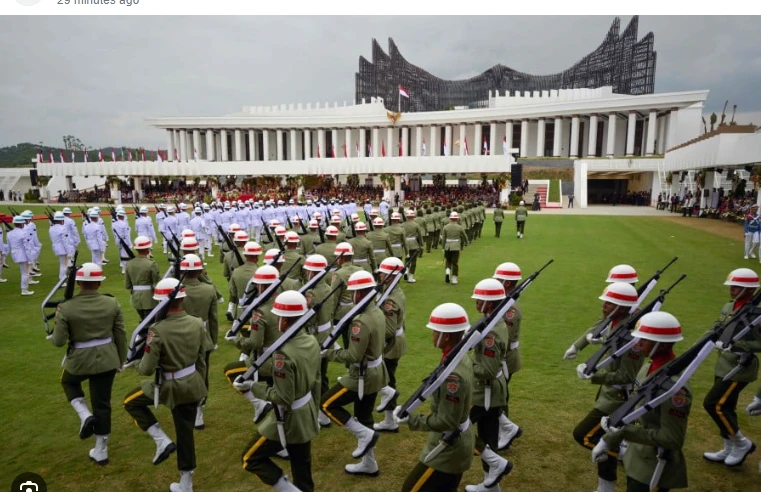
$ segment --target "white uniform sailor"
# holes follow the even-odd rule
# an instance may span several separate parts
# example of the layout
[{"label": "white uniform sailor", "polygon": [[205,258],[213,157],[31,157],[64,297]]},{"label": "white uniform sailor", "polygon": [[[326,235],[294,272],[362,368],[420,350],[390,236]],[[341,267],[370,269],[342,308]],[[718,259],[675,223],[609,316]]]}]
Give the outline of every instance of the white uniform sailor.
[{"label": "white uniform sailor", "polygon": [[74,248],[68,236],[69,232],[65,222],[65,215],[61,212],[56,212],[54,216],[54,223],[50,226],[49,231],[53,252],[59,259],[59,280],[66,277],[66,270],[69,263],[69,257],[74,255]]},{"label": "white uniform sailor", "polygon": [[167,253],[167,240],[163,237],[166,233],[166,229],[164,223],[165,220],[168,215],[166,212],[166,206],[163,204],[159,204],[156,212],[156,216],[157,224],[159,232],[162,236],[163,253]]},{"label": "white uniform sailor", "polygon": [[[72,217],[71,219],[72,210],[68,207],[64,207],[62,212],[64,216],[64,225],[67,230],[69,242],[70,242],[74,250],[76,250],[81,242],[81,239],[77,228],[76,223]],[[71,256],[69,261],[73,260],[73,256]]]},{"label": "white uniform sailor", "polygon": [[194,232],[199,248],[198,254],[203,261],[206,250],[205,245],[208,239],[208,235],[206,231],[204,220],[202,216],[202,211],[200,207],[196,207],[194,210],[194,217],[190,219],[189,228]]},{"label": "white uniform sailor", "polygon": [[105,231],[100,220],[99,214],[96,210],[92,209],[88,212],[89,221],[83,226],[83,233],[85,241],[92,254],[92,263],[101,266],[103,261],[103,255],[106,248],[107,238]]},{"label": "white uniform sailor", "polygon": [[25,296],[34,294],[34,292],[28,290],[30,284],[36,284],[40,282],[30,279],[31,266],[34,249],[28,231],[24,230],[26,226],[26,221],[23,216],[17,216],[12,220],[16,228],[8,233],[8,244],[12,260],[19,265],[21,273],[21,295]]},{"label": "white uniform sailor", "polygon": [[[128,251],[131,251],[132,246],[131,235],[131,229],[126,219],[126,212],[120,209],[117,213],[117,220],[112,225],[112,231],[114,235],[114,241],[118,248],[119,253],[121,270],[122,274],[125,274],[126,262],[130,259]],[[126,249],[119,238],[123,240],[127,247]]]},{"label": "white uniform sailor", "polygon": [[164,224],[165,232],[167,239],[173,241],[175,236],[178,240],[180,239],[179,235],[181,231],[179,227],[179,221],[175,214],[175,210],[174,206],[170,205],[166,207],[168,215],[164,220]]},{"label": "white uniform sailor", "polygon": [[0,227],[0,283],[4,283],[8,281],[2,277],[3,270],[6,266],[6,259],[10,253],[10,248],[6,243],[4,239],[4,231],[3,227]]},{"label": "white uniform sailor", "polygon": [[188,206],[184,203],[180,203],[179,206],[180,212],[176,214],[179,224],[179,229],[182,230],[189,228],[189,223],[191,218],[187,211]]}]

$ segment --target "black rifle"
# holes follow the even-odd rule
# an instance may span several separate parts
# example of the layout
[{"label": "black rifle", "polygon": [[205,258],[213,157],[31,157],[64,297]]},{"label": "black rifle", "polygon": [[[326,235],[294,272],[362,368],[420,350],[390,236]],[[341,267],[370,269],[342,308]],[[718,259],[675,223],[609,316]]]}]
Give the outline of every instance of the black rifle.
[{"label": "black rifle", "polygon": [[136,218],[138,215],[139,217],[139,209],[134,202],[133,204],[132,202],[133,211],[134,210]]},{"label": "black rifle", "polygon": [[[71,299],[74,294],[74,289],[76,282],[77,261],[78,257],[78,250],[75,250],[71,265],[68,267],[66,277],[58,281],[51,291],[43,301],[41,306],[46,335],[51,335],[53,330],[49,326],[48,321],[52,319],[56,316],[56,311],[50,314],[46,313],[45,308],[51,308],[56,309],[62,303]],[[52,298],[65,283],[65,289],[63,299],[54,301]]]},{"label": "black rifle", "polygon": [[364,213],[366,220],[367,225],[370,231],[374,231],[372,221],[366,211]]},{"label": "black rifle", "polygon": [[299,221],[302,231],[301,235],[305,235],[309,233],[308,232],[304,223],[304,219]]},{"label": "black rifle", "polygon": [[228,234],[225,234],[221,226],[215,222],[219,233],[221,234],[224,239],[227,246],[234,254],[238,263],[238,267],[246,263],[242,256],[238,248]]},{"label": "black rifle", "polygon": [[90,221],[90,219],[86,209],[84,207],[80,207],[80,212],[85,222],[89,223]]},{"label": "black rifle", "polygon": [[128,257],[119,257],[123,261],[127,261],[135,258],[135,255],[124,239],[120,236],[116,230],[112,228],[114,235],[116,236],[123,251]]},{"label": "black rifle", "polygon": [[2,222],[3,225],[9,233],[11,231],[13,230],[7,222],[3,221]]},{"label": "black rifle", "polygon": [[8,208],[12,215],[14,216],[18,216],[20,215],[16,209],[12,207],[9,206]]},{"label": "black rifle", "polygon": [[348,227],[349,226],[352,233],[352,238],[357,237],[356,231],[355,229],[355,225],[351,218],[350,214],[345,213]]},{"label": "black rifle", "polygon": [[51,226],[55,224],[54,217],[50,212],[46,210],[45,213],[49,220]]},{"label": "black rifle", "polygon": [[164,215],[164,218],[168,217],[166,210],[161,210],[157,204],[155,202],[154,205],[155,211],[157,214],[160,210]]},{"label": "black rifle", "polygon": [[383,305],[383,304],[397,286],[403,277],[406,273],[410,265],[413,258],[418,254],[418,250],[414,250],[410,256],[400,272],[396,275],[394,279],[386,290],[379,298],[376,304],[379,307]]},{"label": "black rifle", "polygon": [[[604,343],[601,348],[586,361],[585,375],[592,375],[605,366],[624,355],[636,342],[631,333],[639,320],[646,314],[659,310],[664,301],[667,294],[687,276],[683,273],[673,284],[666,289],[661,291],[649,304],[642,309],[634,312],[622,320]],[[603,358],[610,350],[611,354],[609,358],[601,362]]]}]

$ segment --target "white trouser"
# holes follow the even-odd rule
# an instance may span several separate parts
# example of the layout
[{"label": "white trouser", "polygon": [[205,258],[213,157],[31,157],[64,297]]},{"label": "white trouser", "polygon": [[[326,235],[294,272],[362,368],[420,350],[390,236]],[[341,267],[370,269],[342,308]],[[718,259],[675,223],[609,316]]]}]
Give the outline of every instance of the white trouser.
[{"label": "white trouser", "polygon": [[759,236],[759,232],[752,233],[747,233],[745,236],[745,256],[749,256],[750,254],[755,252],[756,249],[758,249],[760,240]]},{"label": "white trouser", "polygon": [[94,263],[97,265],[102,266],[103,252],[104,251],[97,250],[93,250],[91,251],[92,255],[92,263]]},{"label": "white trouser", "polygon": [[68,264],[68,255],[59,255],[59,280],[65,278]]},{"label": "white trouser", "polygon": [[30,277],[29,273],[31,268],[31,263],[19,263],[21,274],[21,287],[22,291],[28,290]]},{"label": "white trouser", "polygon": [[212,251],[212,249],[213,241],[210,235],[205,240],[205,248],[210,254]]}]

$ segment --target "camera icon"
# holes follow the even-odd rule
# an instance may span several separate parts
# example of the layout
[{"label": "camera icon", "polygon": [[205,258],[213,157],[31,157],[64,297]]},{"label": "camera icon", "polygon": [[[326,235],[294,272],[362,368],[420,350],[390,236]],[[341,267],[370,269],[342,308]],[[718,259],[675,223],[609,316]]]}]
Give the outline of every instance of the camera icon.
[{"label": "camera icon", "polygon": [[11,492],[47,492],[47,485],[44,479],[40,476],[31,472],[26,472],[17,476],[13,481],[11,488]]},{"label": "camera icon", "polygon": [[39,492],[39,488],[38,484],[32,481],[27,481],[19,485],[19,492]]}]

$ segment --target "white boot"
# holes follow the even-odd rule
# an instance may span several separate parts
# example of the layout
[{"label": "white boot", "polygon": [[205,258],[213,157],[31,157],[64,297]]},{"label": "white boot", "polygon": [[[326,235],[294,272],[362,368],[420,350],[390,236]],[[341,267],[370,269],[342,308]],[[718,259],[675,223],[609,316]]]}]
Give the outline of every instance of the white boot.
[{"label": "white boot", "polygon": [[97,464],[102,466],[107,465],[109,461],[108,457],[107,444],[108,435],[95,435],[95,447],[89,451],[89,457]]},{"label": "white boot", "polygon": [[378,476],[379,470],[377,463],[374,457],[374,448],[370,448],[363,457],[361,462],[354,464],[349,464],[345,465],[345,471],[350,474],[359,475]]},{"label": "white boot", "polygon": [[395,421],[393,417],[393,411],[389,410],[385,410],[385,417],[383,421],[374,424],[373,428],[377,431],[382,432],[392,432],[396,433],[399,432],[399,426]]},{"label": "white boot", "polygon": [[79,417],[81,421],[79,435],[80,439],[86,439],[90,437],[94,434],[94,428],[96,421],[96,419],[89,409],[83,397],[79,397],[72,400],[70,403]]},{"label": "white boot", "polygon": [[500,450],[506,449],[511,445],[514,440],[522,435],[522,429],[507,418],[504,413],[499,416],[499,425],[498,448]]},{"label": "white boot", "polygon": [[234,314],[233,316],[234,308],[234,303],[230,302],[228,302],[228,308],[226,314],[226,316],[229,321],[233,321],[234,319]]},{"label": "white boot", "polygon": [[602,479],[602,478],[598,477],[598,487],[596,492],[614,492],[615,488],[615,482]]},{"label": "white boot", "polygon": [[450,268],[446,268],[445,273],[445,282],[448,283],[450,282],[450,275],[451,273]]},{"label": "white boot", "polygon": [[382,412],[388,410],[388,406],[394,398],[400,394],[395,389],[389,386],[385,386],[379,390],[381,398],[380,404],[376,408],[376,412]]},{"label": "white boot", "polygon": [[272,408],[271,404],[265,401],[255,397],[251,391],[249,391],[243,394],[252,404],[255,410],[254,423],[259,423],[266,415],[268,411]]},{"label": "white boot", "polygon": [[466,492],[501,492],[501,489],[498,483],[492,487],[485,487],[483,483],[475,485],[468,485],[464,488]]},{"label": "white boot", "polygon": [[748,439],[738,430],[738,431],[735,435],[731,437],[731,451],[724,461],[724,464],[729,467],[741,466],[747,456],[755,451],[756,445]]},{"label": "white boot", "polygon": [[197,412],[195,422],[195,426],[194,426],[196,430],[203,430],[205,427],[203,413],[203,407],[204,406],[200,405],[197,408]]},{"label": "white boot", "polygon": [[278,481],[278,482],[271,487],[277,492],[301,492],[294,484],[289,481],[287,476],[283,475]]},{"label": "white boot", "polygon": [[715,452],[707,452],[703,454],[704,459],[713,462],[723,462],[730,454],[732,450],[732,444],[730,439],[724,439],[724,446],[722,450]]},{"label": "white boot", "polygon": [[488,471],[485,476],[483,484],[486,487],[492,487],[497,484],[505,475],[509,474],[513,466],[511,462],[500,456],[490,449],[488,444],[481,453],[481,460],[488,465]]},{"label": "white boot", "polygon": [[318,413],[318,423],[321,427],[325,428],[330,426],[331,425],[331,421],[329,417],[321,410],[319,410]]},{"label": "white boot", "polygon": [[24,290],[22,290],[21,293],[22,296],[29,296],[34,295],[34,291]]},{"label": "white boot", "polygon": [[156,452],[152,461],[155,466],[166,460],[172,453],[176,451],[176,445],[166,434],[160,427],[158,423],[157,423],[147,429],[147,433],[153,438],[156,444]]},{"label": "white boot", "polygon": [[457,276],[453,276],[451,282],[453,284],[458,284],[458,278]]},{"label": "white boot", "polygon": [[411,273],[409,273],[408,276],[408,283],[415,283],[416,281],[413,274]]},{"label": "white boot", "polygon": [[180,471],[180,483],[175,482],[170,485],[170,492],[193,492],[192,475],[193,471]]},{"label": "white boot", "polygon": [[355,436],[357,437],[358,441],[357,448],[352,453],[353,458],[359,458],[363,456],[371,449],[372,449],[380,436],[378,433],[373,430],[366,427],[357,421],[353,416],[345,425],[345,428]]}]

